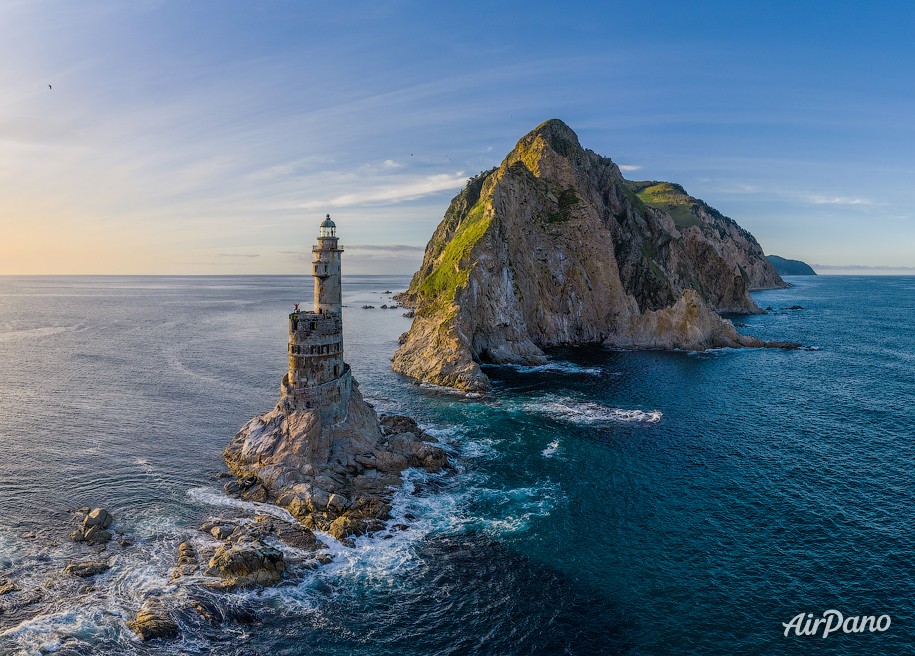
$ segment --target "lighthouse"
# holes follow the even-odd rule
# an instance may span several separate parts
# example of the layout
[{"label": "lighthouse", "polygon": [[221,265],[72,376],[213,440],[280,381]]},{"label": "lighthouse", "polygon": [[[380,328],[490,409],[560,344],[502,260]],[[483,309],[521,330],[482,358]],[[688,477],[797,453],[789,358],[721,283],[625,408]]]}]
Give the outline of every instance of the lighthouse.
[{"label": "lighthouse", "polygon": [[295,311],[289,315],[289,369],[283,380],[281,392],[291,409],[316,411],[320,414],[323,426],[341,422],[345,418],[352,387],[350,368],[343,360],[342,316],[341,259],[342,251],[339,247],[335,224],[328,214],[319,227],[317,242],[312,248],[313,258],[312,267],[314,291],[312,311]]},{"label": "lighthouse", "polygon": [[342,311],[341,270],[341,256],[342,250],[338,248],[338,239],[336,235],[336,226],[328,213],[325,219],[320,225],[317,243],[312,250],[314,257],[313,265],[314,287],[314,311],[319,314],[333,314],[340,315]]}]

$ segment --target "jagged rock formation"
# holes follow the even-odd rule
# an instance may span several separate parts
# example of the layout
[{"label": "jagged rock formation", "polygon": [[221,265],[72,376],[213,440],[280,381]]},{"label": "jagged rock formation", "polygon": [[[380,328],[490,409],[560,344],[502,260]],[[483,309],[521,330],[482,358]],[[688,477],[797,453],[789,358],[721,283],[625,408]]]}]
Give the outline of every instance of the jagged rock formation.
[{"label": "jagged rock formation", "polygon": [[126,624],[144,641],[156,639],[171,639],[177,637],[179,633],[179,628],[168,609],[160,600],[153,598],[146,601],[138,611],[134,619]]},{"label": "jagged rock formation", "polygon": [[780,275],[817,275],[814,269],[809,265],[803,261],[784,258],[774,255],[769,255],[767,258]]},{"label": "jagged rock formation", "polygon": [[75,542],[85,542],[91,545],[103,544],[109,542],[112,538],[111,532],[107,530],[111,525],[113,521],[113,517],[105,510],[101,508],[95,508],[91,510],[85,509],[86,513],[83,521],[82,526],[71,532],[69,537]]},{"label": "jagged rock formation", "polygon": [[644,204],[663,211],[670,215],[681,234],[695,233],[705,238],[747,283],[749,291],[787,287],[776,269],[765,256],[762,248],[753,236],[734,221],[700,199],[692,197],[680,185],[667,182],[647,181],[637,182],[627,181],[628,185]]},{"label": "jagged rock formation", "polygon": [[373,408],[365,402],[354,379],[345,419],[342,423],[325,425],[318,410],[296,404],[292,397],[284,394],[273,410],[250,420],[227,447],[224,456],[231,472],[243,480],[255,480],[257,493],[264,495],[263,499],[287,508],[291,514],[309,528],[320,528],[343,540],[377,529],[389,517],[391,488],[401,485],[401,472],[409,467],[420,467],[436,472],[448,464],[444,452],[426,440],[433,440],[414,427],[414,432],[386,433]]},{"label": "jagged rock formation", "polygon": [[479,367],[480,362],[534,364],[544,362],[543,346],[592,343],[628,347],[703,349],[724,346],[762,346],[759,340],[738,334],[731,323],[719,317],[716,312],[752,313],[761,311],[746,293],[755,284],[783,285],[777,274],[772,276],[755,239],[703,204],[695,212],[695,225],[680,227],[668,212],[643,202],[612,161],[580,146],[576,134],[559,119],[546,122],[521,139],[499,167],[474,178],[452,202],[426,249],[424,260],[406,292],[394,298],[415,311],[414,321],[395,355],[392,368],[414,378],[465,390],[487,390],[488,380]]}]

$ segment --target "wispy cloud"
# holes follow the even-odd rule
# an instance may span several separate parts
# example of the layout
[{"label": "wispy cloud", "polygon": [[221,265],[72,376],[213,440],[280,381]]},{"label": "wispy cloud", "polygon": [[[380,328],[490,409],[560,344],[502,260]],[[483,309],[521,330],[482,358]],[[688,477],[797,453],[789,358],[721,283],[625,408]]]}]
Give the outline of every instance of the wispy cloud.
[{"label": "wispy cloud", "polygon": [[353,244],[345,243],[344,247],[349,250],[399,253],[402,252],[422,252],[426,249],[422,246],[418,246],[395,244]]},{"label": "wispy cloud", "polygon": [[260,257],[260,253],[217,253],[215,257],[222,258],[256,258]]},{"label": "wispy cloud", "polygon": [[618,164],[618,168],[622,171],[630,172],[635,171],[642,169],[642,165],[622,164]]},{"label": "wispy cloud", "polygon": [[874,271],[915,271],[915,266],[902,266],[880,265],[839,265],[817,264],[810,265],[818,270],[851,270]]},{"label": "wispy cloud", "polygon": [[860,205],[869,205],[873,203],[867,199],[851,197],[815,195],[811,195],[807,198],[808,202],[819,205],[843,205],[847,206]]},{"label": "wispy cloud", "polygon": [[255,181],[262,181],[283,178],[302,173],[320,166],[324,166],[335,163],[332,158],[320,156],[311,156],[265,167],[248,174],[248,179]]},{"label": "wispy cloud", "polygon": [[319,209],[327,207],[346,207],[364,205],[389,204],[417,199],[444,191],[456,191],[466,183],[466,176],[461,170],[452,174],[436,174],[417,179],[403,180],[386,184],[380,184],[352,193],[340,195],[326,199],[308,201],[298,205],[302,209]]}]

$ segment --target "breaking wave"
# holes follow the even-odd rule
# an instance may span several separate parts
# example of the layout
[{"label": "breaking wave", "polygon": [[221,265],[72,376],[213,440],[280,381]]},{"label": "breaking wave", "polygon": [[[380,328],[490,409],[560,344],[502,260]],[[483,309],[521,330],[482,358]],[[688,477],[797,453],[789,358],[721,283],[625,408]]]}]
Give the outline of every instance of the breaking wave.
[{"label": "breaking wave", "polygon": [[489,367],[506,367],[522,373],[534,373],[549,372],[573,375],[580,374],[599,376],[605,372],[599,367],[588,367],[579,365],[566,361],[550,361],[541,365],[523,365],[517,364],[485,365]]},{"label": "breaking wave", "polygon": [[529,402],[523,406],[525,411],[546,416],[556,420],[582,425],[591,425],[605,423],[626,423],[651,424],[658,423],[664,415],[658,410],[625,409],[609,407],[598,403],[582,401],[566,398],[553,398],[544,400]]}]

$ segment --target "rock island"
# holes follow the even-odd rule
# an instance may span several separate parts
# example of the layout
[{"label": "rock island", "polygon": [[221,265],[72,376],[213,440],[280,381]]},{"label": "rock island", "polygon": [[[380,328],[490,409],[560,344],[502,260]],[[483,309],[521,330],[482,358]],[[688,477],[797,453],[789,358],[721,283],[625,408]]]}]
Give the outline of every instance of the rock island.
[{"label": "rock island", "polygon": [[740,333],[718,313],[760,313],[748,290],[786,286],[751,234],[713,208],[687,194],[679,185],[654,181],[630,182],[610,159],[582,147],[576,134],[563,122],[553,118],[523,137],[498,167],[474,177],[452,202],[426,248],[423,262],[406,292],[394,298],[414,310],[414,321],[394,357],[393,370],[420,380],[469,391],[488,390],[489,382],[480,363],[543,364],[546,346],[596,344],[615,347],[701,350],[716,347],[797,345],[768,343]]},{"label": "rock island", "polygon": [[400,416],[378,417],[373,407],[364,400],[348,364],[344,360],[341,279],[341,254],[335,224],[328,215],[320,225],[317,243],[313,248],[313,308],[306,311],[297,309],[288,315],[288,370],[283,377],[276,407],[248,421],[224,451],[225,462],[238,480],[227,485],[227,491],[252,501],[271,502],[284,507],[306,527],[321,529],[342,540],[375,531],[389,517],[392,490],[401,484],[401,471],[413,466],[436,472],[448,464],[443,450],[409,418]]}]

